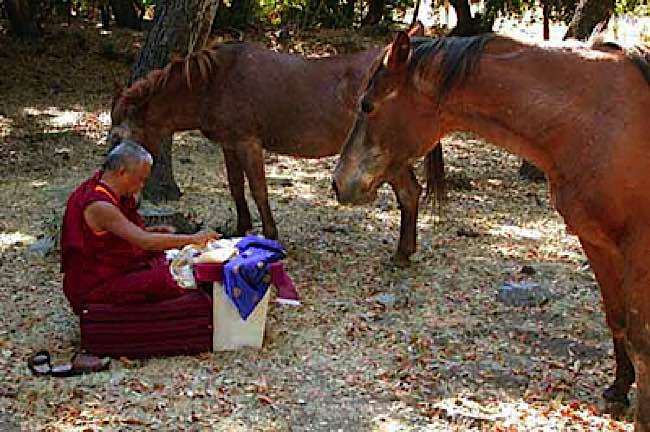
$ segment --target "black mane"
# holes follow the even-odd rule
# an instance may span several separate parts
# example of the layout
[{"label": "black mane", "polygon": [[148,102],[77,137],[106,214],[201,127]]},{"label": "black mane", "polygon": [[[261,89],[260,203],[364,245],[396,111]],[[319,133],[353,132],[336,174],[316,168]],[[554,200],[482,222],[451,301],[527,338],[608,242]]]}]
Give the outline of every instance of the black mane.
[{"label": "black mane", "polygon": [[436,56],[442,55],[442,59],[439,80],[438,94],[441,99],[455,87],[463,84],[464,82],[474,70],[480,58],[486,43],[493,39],[495,35],[491,33],[487,33],[470,37],[444,37],[435,39],[423,38],[411,38],[412,54],[410,65],[410,74],[422,69],[427,69]]}]

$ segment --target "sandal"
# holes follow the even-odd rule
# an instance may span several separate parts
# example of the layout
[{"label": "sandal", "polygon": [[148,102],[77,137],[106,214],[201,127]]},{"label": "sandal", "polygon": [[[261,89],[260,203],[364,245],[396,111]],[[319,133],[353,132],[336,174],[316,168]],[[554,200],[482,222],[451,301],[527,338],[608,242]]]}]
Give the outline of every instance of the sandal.
[{"label": "sandal", "polygon": [[110,358],[100,358],[91,354],[76,352],[73,356],[69,364],[68,363],[52,367],[50,374],[56,377],[68,377],[103,371],[107,370],[110,365]]},{"label": "sandal", "polygon": [[51,364],[51,358],[48,351],[42,350],[31,356],[28,360],[28,366],[33,375],[39,376],[48,375],[56,377],[68,377],[107,370],[110,365],[110,358],[100,358],[90,354],[82,353],[75,353],[70,362],[64,364],[53,366]]},{"label": "sandal", "polygon": [[49,375],[52,369],[51,364],[51,358],[49,352],[45,350],[42,350],[29,357],[28,362],[28,367],[34,376]]}]

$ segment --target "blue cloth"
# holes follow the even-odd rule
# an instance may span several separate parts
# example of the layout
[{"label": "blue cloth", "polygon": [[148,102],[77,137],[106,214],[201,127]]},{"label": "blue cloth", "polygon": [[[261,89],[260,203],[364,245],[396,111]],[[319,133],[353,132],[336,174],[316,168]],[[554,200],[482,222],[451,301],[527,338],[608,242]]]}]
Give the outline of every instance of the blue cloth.
[{"label": "blue cloth", "polygon": [[270,283],[270,264],[286,257],[286,251],[279,242],[256,236],[247,236],[236,244],[239,254],[228,261],[224,267],[224,276],[223,283],[226,294],[233,302],[237,308],[242,319],[246,320],[266,293]]}]

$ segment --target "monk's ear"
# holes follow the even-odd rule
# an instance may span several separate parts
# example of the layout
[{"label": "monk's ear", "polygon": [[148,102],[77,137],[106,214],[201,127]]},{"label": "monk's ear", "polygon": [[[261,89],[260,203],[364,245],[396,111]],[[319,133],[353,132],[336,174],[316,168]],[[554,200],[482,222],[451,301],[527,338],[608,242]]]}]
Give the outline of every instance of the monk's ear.
[{"label": "monk's ear", "polygon": [[425,35],[425,28],[423,24],[419,19],[413,26],[409,29],[408,34],[409,37],[424,37]]},{"label": "monk's ear", "polygon": [[410,52],[410,40],[408,34],[400,30],[396,35],[384,59],[384,65],[390,70],[397,70],[404,66],[408,60]]}]

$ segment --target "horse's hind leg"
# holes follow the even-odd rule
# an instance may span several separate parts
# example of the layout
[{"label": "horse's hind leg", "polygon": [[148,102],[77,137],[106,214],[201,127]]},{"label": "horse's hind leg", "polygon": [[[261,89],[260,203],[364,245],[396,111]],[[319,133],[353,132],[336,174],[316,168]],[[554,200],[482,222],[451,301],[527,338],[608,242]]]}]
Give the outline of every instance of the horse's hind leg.
[{"label": "horse's hind leg", "polygon": [[251,215],[245,199],[244,180],[244,172],[237,155],[234,151],[224,148],[223,151],[226,165],[228,180],[231,195],[235,203],[237,214],[237,235],[243,236],[248,231],[252,229]]},{"label": "horse's hind leg", "polygon": [[264,151],[258,140],[250,140],[242,143],[237,147],[238,155],[249,182],[250,189],[258,209],[262,221],[263,229],[263,233],[266,238],[276,239],[278,235],[276,225],[271,212],[268,200],[268,194],[265,176],[264,157]]},{"label": "horse's hind leg", "polygon": [[642,432],[650,432],[650,282],[650,273],[647,268],[650,260],[650,251],[647,246],[650,241],[650,235],[638,236],[636,242],[629,250],[630,254],[626,256],[626,269],[624,277],[623,293],[627,300],[627,320],[626,337],[627,347],[635,367],[637,388],[636,397],[637,401],[635,421],[635,431]]},{"label": "horse's hind leg", "polygon": [[409,264],[409,258],[416,251],[418,205],[422,189],[415,176],[410,166],[405,166],[392,177],[388,182],[393,189],[396,195],[400,210],[400,236],[398,245],[394,260],[397,265],[404,266]]},{"label": "horse's hind leg", "polygon": [[622,291],[622,281],[623,258],[620,252],[613,245],[609,247],[597,246],[581,239],[582,246],[590,261],[592,269],[599,283],[606,317],[607,323],[612,332],[616,364],[615,382],[603,392],[603,396],[607,402],[629,404],[628,395],[629,390],[635,379],[635,371],[625,346],[625,330],[626,326],[624,297]]}]

